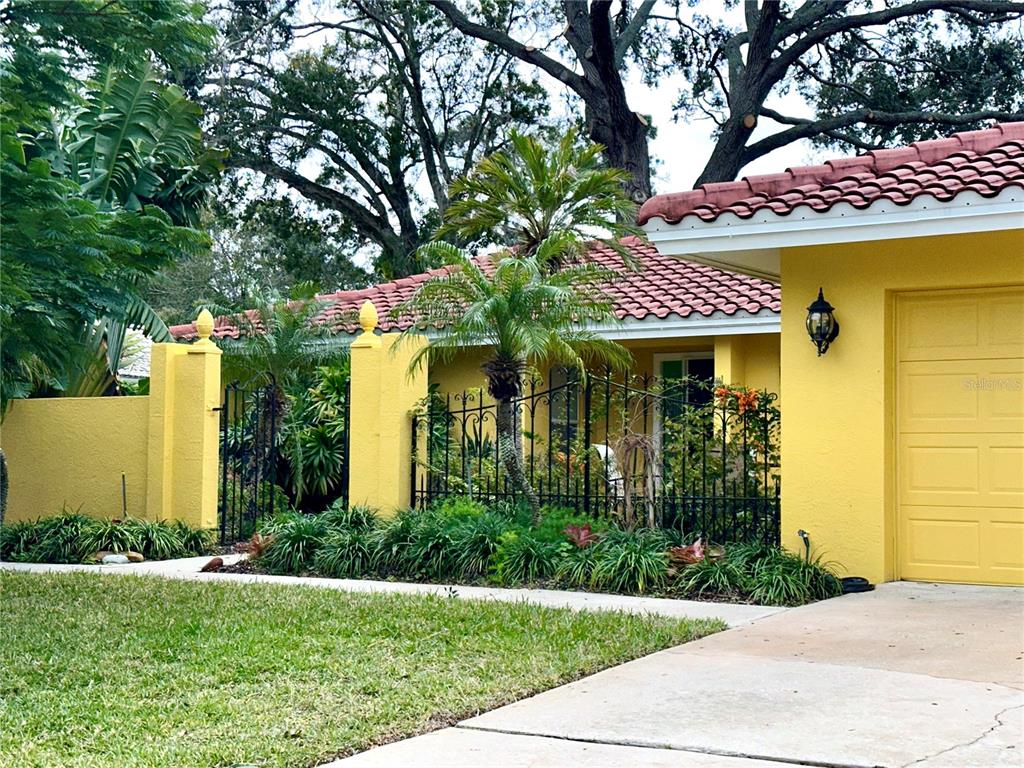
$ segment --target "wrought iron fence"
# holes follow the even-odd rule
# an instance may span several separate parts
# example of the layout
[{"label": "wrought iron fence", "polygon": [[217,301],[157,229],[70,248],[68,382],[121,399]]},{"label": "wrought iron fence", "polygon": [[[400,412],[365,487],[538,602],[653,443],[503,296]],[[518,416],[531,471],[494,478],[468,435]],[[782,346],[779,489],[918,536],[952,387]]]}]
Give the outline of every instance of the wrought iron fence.
[{"label": "wrought iron fence", "polygon": [[[780,511],[778,443],[780,417],[775,394],[722,387],[694,380],[636,376],[623,381],[607,373],[540,389],[539,382],[531,382],[526,393],[514,401],[517,429],[522,435],[524,473],[540,504],[571,507],[586,513],[616,519],[624,524],[669,527],[716,541],[778,541]],[[522,500],[523,492],[512,480],[502,460],[496,426],[496,404],[480,389],[445,395],[432,394],[412,418],[413,464],[409,473],[413,505],[423,508],[449,495],[466,495],[485,502]]]},{"label": "wrought iron fence", "polygon": [[221,410],[220,447],[220,487],[218,501],[219,534],[222,544],[250,537],[260,519],[274,514],[275,507],[280,507],[283,495],[277,485],[279,456],[278,441],[279,416],[282,406],[274,384],[250,388],[235,382],[225,387]]}]

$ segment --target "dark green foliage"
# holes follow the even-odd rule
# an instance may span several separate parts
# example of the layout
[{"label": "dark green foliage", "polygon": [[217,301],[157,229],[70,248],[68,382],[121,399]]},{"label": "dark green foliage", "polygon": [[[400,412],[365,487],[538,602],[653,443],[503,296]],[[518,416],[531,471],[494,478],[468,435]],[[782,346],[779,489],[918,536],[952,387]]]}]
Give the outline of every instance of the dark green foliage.
[{"label": "dark green foliage", "polygon": [[273,573],[299,573],[311,570],[317,551],[323,544],[329,529],[322,519],[315,515],[304,515],[292,512],[276,517],[263,531],[273,537],[271,542],[259,559],[259,563]]},{"label": "dark green foliage", "polygon": [[179,537],[185,556],[198,556],[206,554],[210,551],[214,543],[214,534],[213,530],[192,528],[181,521],[176,521],[173,525]]},{"label": "dark green foliage", "polygon": [[139,547],[138,551],[148,559],[168,559],[184,557],[189,553],[185,547],[178,529],[161,521],[136,520],[124,524],[134,529]]},{"label": "dark green foliage", "polygon": [[141,551],[142,541],[140,528],[126,520],[112,519],[96,520],[93,525],[89,526],[84,535],[85,546],[92,552],[108,550],[114,552]]},{"label": "dark green foliage", "polygon": [[630,532],[616,531],[608,534],[596,547],[591,583],[597,589],[617,592],[642,593],[664,585],[668,575],[668,563],[664,536],[659,532],[644,529]]},{"label": "dark green foliage", "polygon": [[535,535],[547,541],[560,542],[567,540],[565,530],[569,525],[581,527],[588,525],[595,534],[602,534],[609,529],[609,523],[589,517],[570,508],[554,507],[544,507],[541,511],[540,523],[535,529]]},{"label": "dark green foliage", "polygon": [[156,3],[74,0],[57,4],[43,0],[24,0],[1,9],[5,53],[0,68],[4,98],[0,108],[0,184],[4,192],[0,229],[4,247],[4,268],[0,273],[0,325],[4,329],[0,356],[0,415],[9,400],[43,392],[59,392],[89,379],[102,391],[111,366],[116,367],[125,322],[143,323],[147,315],[136,291],[137,283],[163,265],[206,248],[207,240],[201,232],[181,225],[203,204],[197,162],[201,141],[196,109],[175,86],[166,85],[170,73],[199,64],[212,42],[213,30],[202,23],[200,6],[178,0]]},{"label": "dark green foliage", "polygon": [[367,530],[375,528],[380,524],[381,520],[377,515],[375,510],[365,505],[357,505],[349,507],[342,503],[342,500],[338,500],[326,509],[321,516],[325,524],[333,528],[342,528],[356,530]]},{"label": "dark green foliage", "polygon": [[[711,556],[676,570],[667,550],[682,543],[678,532],[656,529],[621,530],[566,509],[546,509],[539,528],[529,526],[530,510],[500,507],[490,509],[465,497],[453,497],[429,510],[403,510],[391,519],[378,518],[370,508],[335,503],[319,515],[282,514],[264,523],[261,530],[272,542],[258,562],[268,570],[279,573],[316,572],[337,578],[391,578],[448,583],[474,583],[486,577],[501,585],[511,587],[551,582],[569,587],[632,594],[666,593],[698,598],[744,600],[773,605],[796,605],[840,594],[841,582],[819,559],[807,563],[798,556],[761,544],[740,544],[712,548]],[[571,524],[600,531],[598,537],[569,538],[563,530]],[[10,551],[21,551],[20,530],[7,531]]]},{"label": "dark green foliage", "polygon": [[728,558],[718,559],[707,558],[699,562],[685,567],[677,581],[677,586],[684,596],[697,597],[742,594],[748,590],[750,581],[742,563]]},{"label": "dark green foliage", "polygon": [[451,519],[437,512],[425,512],[415,516],[408,542],[399,562],[403,572],[431,579],[443,579],[450,576],[456,569],[457,553],[454,536],[455,527]]},{"label": "dark green foliage", "polygon": [[486,574],[494,557],[498,550],[501,537],[512,527],[512,523],[505,516],[491,512],[484,512],[475,517],[462,520],[457,523],[452,533],[452,542],[455,552],[455,574],[459,579],[470,580],[480,578]]},{"label": "dark green foliage", "polygon": [[0,527],[0,559],[18,562],[74,563],[82,562],[89,553],[88,544],[84,539],[86,532],[95,521],[82,515],[65,511],[62,515],[33,522],[22,522]]},{"label": "dark green foliage", "polygon": [[95,552],[107,550],[120,553],[135,551],[150,559],[165,559],[204,554],[209,551],[212,540],[212,532],[194,529],[181,522],[170,523],[129,518],[125,520],[100,520],[64,510],[62,514],[32,522],[24,522],[0,526],[0,559],[22,562],[61,563],[79,563],[88,560]]},{"label": "dark green foliage", "polygon": [[508,531],[501,536],[492,561],[493,576],[497,582],[506,586],[528,584],[549,578],[555,574],[559,559],[570,545],[542,540],[528,531]]},{"label": "dark green foliage", "polygon": [[334,529],[326,535],[321,546],[317,549],[314,558],[315,569],[323,575],[338,578],[353,578],[364,577],[371,573],[378,547],[379,533],[372,527]]},{"label": "dark green foliage", "polygon": [[802,557],[777,548],[754,544],[738,544],[725,547],[724,558],[708,558],[683,569],[676,582],[677,587],[683,595],[697,597],[721,596],[746,598],[755,603],[769,605],[797,605],[836,596],[842,592],[841,583],[831,569],[818,558],[807,561]]},{"label": "dark green foliage", "polygon": [[797,555],[776,549],[770,555],[757,561],[752,570],[750,597],[754,603],[769,605],[796,605],[837,596],[843,592],[841,582],[818,557],[808,561]]},{"label": "dark green foliage", "polygon": [[563,557],[559,560],[555,575],[556,579],[561,583],[572,588],[585,588],[591,585],[594,567],[597,557],[598,547],[592,546],[585,548],[573,547],[564,553]]},{"label": "dark green foliage", "polygon": [[[345,458],[348,450],[347,407],[349,368],[347,357],[313,321],[313,316],[323,307],[321,303],[313,302],[303,313],[305,319],[300,322],[295,309],[288,310],[281,323],[270,326],[279,337],[267,344],[254,341],[231,350],[245,350],[254,357],[242,366],[242,371],[258,377],[260,365],[272,371],[275,381],[288,381],[289,385],[283,393],[285,411],[277,435],[280,452],[287,465],[287,482],[296,504],[306,511],[318,511],[323,508],[323,501],[339,494],[344,477]],[[318,361],[331,363],[311,370],[310,365]],[[274,309],[271,314],[279,315],[283,310]]]},{"label": "dark green foliage", "polygon": [[[415,248],[435,230],[450,196],[449,186],[481,157],[506,144],[509,126],[537,127],[548,110],[546,89],[533,77],[523,78],[510,56],[452,32],[441,15],[427,3],[406,0],[374,4],[370,12],[345,3],[334,4],[346,18],[344,25],[309,17],[302,4],[282,0],[228,4],[218,19],[226,42],[211,67],[218,75],[218,87],[209,90],[207,106],[214,132],[231,142],[231,164],[263,174],[273,190],[285,184],[319,208],[308,217],[328,224],[322,228],[332,247],[314,246],[326,239],[314,227],[281,226],[272,209],[264,213],[272,237],[266,250],[290,272],[320,268],[337,255],[369,251],[379,278],[394,279],[437,265],[418,261]],[[511,21],[516,4],[502,3],[492,6],[493,16]],[[313,172],[306,161],[314,160],[320,170]],[[412,191],[412,178],[425,182]]]}]

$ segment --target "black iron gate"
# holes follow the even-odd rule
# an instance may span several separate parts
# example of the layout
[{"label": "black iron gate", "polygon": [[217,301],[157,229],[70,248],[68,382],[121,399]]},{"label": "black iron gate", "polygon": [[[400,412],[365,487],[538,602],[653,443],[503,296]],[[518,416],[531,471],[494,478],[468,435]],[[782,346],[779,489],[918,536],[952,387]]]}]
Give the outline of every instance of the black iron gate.
[{"label": "black iron gate", "polygon": [[236,382],[225,387],[221,410],[220,445],[220,485],[218,503],[219,532],[221,543],[231,543],[251,536],[259,520],[272,515],[283,503],[277,482],[279,455],[277,435],[281,410],[278,389],[272,384],[256,387],[245,387]]},{"label": "black iron gate", "polygon": [[[780,502],[778,443],[780,421],[775,394],[719,386],[707,381],[638,376],[622,381],[606,373],[543,388],[533,381],[513,405],[523,440],[523,471],[539,502],[635,524],[675,528],[719,542],[779,542]],[[433,395],[412,418],[412,465],[410,475],[412,506],[423,508],[448,495],[466,495],[486,503],[517,500],[522,496],[501,462],[497,436],[496,403],[480,388],[453,395]]]}]

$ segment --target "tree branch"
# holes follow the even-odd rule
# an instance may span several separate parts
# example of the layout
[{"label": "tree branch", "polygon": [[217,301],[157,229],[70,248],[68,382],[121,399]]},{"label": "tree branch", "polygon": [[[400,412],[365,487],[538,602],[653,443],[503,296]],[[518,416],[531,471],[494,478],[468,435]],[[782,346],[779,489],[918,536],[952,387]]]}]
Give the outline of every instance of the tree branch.
[{"label": "tree branch", "polygon": [[511,55],[525,62],[541,69],[582,96],[591,95],[594,90],[586,80],[561,63],[531,47],[527,46],[501,31],[472,21],[449,0],[426,0],[432,5],[442,12],[457,29],[463,33],[497,46]]},{"label": "tree branch", "polygon": [[[914,0],[908,3],[895,5],[876,11],[845,16],[807,26],[807,19],[800,19],[801,26],[795,25],[799,12],[786,24],[780,24],[777,34],[779,44],[786,37],[806,31],[804,35],[787,48],[782,49],[765,70],[766,80],[773,85],[784,77],[786,72],[795,61],[814,46],[835,35],[863,27],[882,26],[898,19],[925,14],[931,11],[960,12],[977,12],[985,15],[995,24],[1006,14],[1016,17],[1024,14],[1024,3],[1013,0]],[[841,9],[846,3],[831,3]]]},{"label": "tree branch", "polygon": [[657,0],[644,0],[626,26],[618,36],[615,43],[615,68],[621,70],[626,53],[636,40],[640,32],[647,22]]},{"label": "tree branch", "polygon": [[391,227],[387,218],[374,215],[360,202],[340,191],[317,183],[294,171],[280,166],[267,158],[233,155],[231,165],[248,168],[285,183],[307,198],[339,212],[346,216],[360,233],[395,253],[401,253],[403,249],[401,240]]},{"label": "tree branch", "polygon": [[866,109],[860,109],[830,118],[815,120],[785,116],[773,110],[762,107],[759,113],[780,123],[792,125],[789,129],[773,134],[746,147],[742,156],[742,164],[746,164],[779,148],[795,141],[820,135],[828,135],[866,149],[876,148],[839,132],[844,128],[859,124],[879,125],[893,127],[905,124],[939,124],[954,127],[989,119],[1001,121],[1024,121],[1024,113],[1010,113],[988,110],[965,114],[931,113],[922,111],[882,112]]}]

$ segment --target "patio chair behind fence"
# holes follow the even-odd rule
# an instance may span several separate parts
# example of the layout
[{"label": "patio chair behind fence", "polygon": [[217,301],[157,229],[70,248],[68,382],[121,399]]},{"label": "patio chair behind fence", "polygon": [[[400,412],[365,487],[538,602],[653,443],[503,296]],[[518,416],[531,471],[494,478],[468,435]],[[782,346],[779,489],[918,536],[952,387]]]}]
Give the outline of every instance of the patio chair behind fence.
[{"label": "patio chair behind fence", "polygon": [[[623,380],[606,373],[543,389],[534,381],[514,405],[523,437],[525,474],[542,504],[576,509],[582,513],[616,520],[623,524],[673,528],[714,541],[779,543],[780,507],[778,448],[779,416],[775,394],[720,387],[696,381],[639,376]],[[413,507],[424,508],[450,495],[466,495],[488,504],[499,501],[521,502],[521,495],[499,459],[494,402],[480,388],[453,395],[432,394],[413,418],[410,480]]]}]

